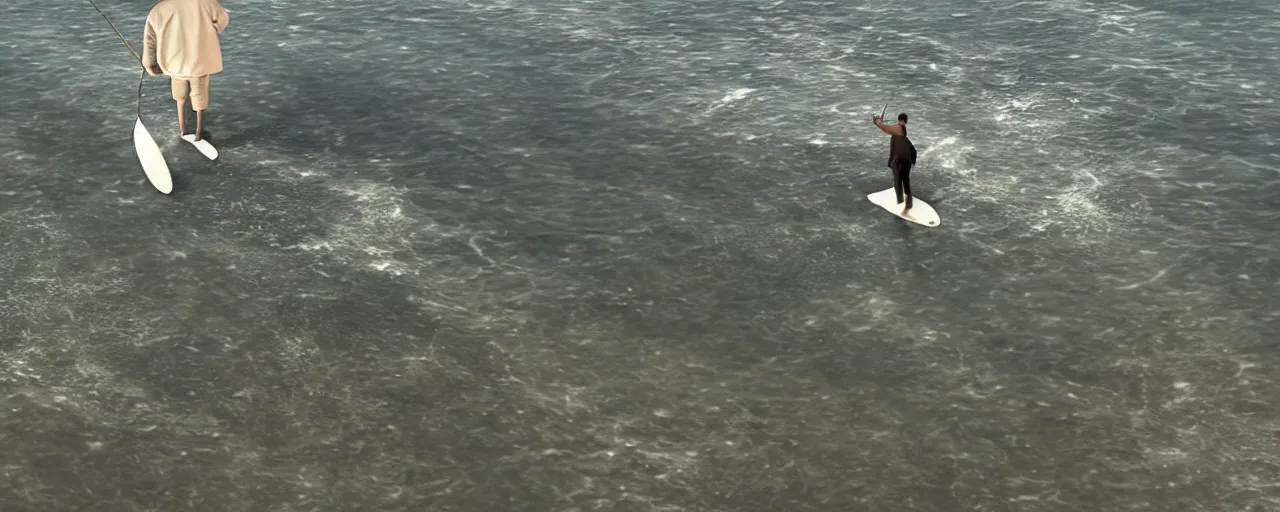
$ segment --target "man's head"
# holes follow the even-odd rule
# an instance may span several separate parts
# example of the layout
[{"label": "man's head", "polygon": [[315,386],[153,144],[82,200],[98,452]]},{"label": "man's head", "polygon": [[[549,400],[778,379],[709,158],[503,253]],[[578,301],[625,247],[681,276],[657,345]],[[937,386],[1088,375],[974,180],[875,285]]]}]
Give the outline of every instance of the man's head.
[{"label": "man's head", "polygon": [[905,113],[900,113],[897,118],[897,120],[901,123],[906,123],[908,119],[908,115]]}]

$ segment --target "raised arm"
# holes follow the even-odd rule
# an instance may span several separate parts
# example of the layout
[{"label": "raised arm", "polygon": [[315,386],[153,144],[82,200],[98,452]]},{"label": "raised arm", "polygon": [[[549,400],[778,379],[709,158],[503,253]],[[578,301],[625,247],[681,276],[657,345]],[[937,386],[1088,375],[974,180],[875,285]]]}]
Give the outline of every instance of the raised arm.
[{"label": "raised arm", "polygon": [[890,135],[895,135],[899,136],[903,135],[901,126],[896,124],[893,125],[887,124],[878,118],[873,118],[874,124],[884,132]]}]

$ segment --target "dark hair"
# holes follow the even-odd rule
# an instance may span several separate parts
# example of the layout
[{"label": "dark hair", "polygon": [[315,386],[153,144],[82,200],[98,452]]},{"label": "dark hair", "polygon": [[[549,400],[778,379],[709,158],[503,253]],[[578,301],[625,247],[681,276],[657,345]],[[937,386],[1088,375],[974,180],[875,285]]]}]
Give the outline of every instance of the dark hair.
[{"label": "dark hair", "polygon": [[905,113],[900,113],[898,116],[898,121],[903,122],[907,122],[909,116]]}]

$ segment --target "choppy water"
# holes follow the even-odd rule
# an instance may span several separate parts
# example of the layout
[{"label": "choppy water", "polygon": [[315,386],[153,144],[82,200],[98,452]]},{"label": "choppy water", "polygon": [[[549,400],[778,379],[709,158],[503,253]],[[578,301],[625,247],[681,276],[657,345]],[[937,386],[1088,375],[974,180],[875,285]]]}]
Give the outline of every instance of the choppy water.
[{"label": "choppy water", "polygon": [[[846,510],[1272,510],[1280,506],[1279,344],[1280,111],[1275,104],[1280,7],[1264,2],[875,2],[600,0],[398,2],[227,0],[232,22],[223,40],[226,71],[214,77],[208,129],[223,156],[211,163],[177,139],[166,82],[148,81],[143,114],[176,176],[173,196],[158,195],[145,181],[129,141],[137,69],[125,49],[89,4],[8,2],[0,13],[0,510],[464,510],[823,511]],[[921,157],[911,185],[944,219],[938,229],[907,225],[864,199],[889,185],[886,139],[868,119],[893,94],[890,116],[905,110]],[[102,4],[136,46],[149,1]]]}]

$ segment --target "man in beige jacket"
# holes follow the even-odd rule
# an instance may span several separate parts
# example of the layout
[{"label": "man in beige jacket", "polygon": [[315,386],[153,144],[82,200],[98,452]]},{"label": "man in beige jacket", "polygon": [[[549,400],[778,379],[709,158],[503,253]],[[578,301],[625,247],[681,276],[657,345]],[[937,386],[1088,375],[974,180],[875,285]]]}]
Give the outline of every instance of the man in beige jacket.
[{"label": "man in beige jacket", "polygon": [[177,103],[180,138],[185,132],[185,103],[189,99],[198,119],[194,139],[199,142],[204,135],[203,114],[209,103],[209,75],[222,71],[222,58],[218,35],[228,26],[229,16],[217,0],[162,0],[150,10],[145,27],[143,65],[152,76],[167,75],[171,77],[173,98]]}]

